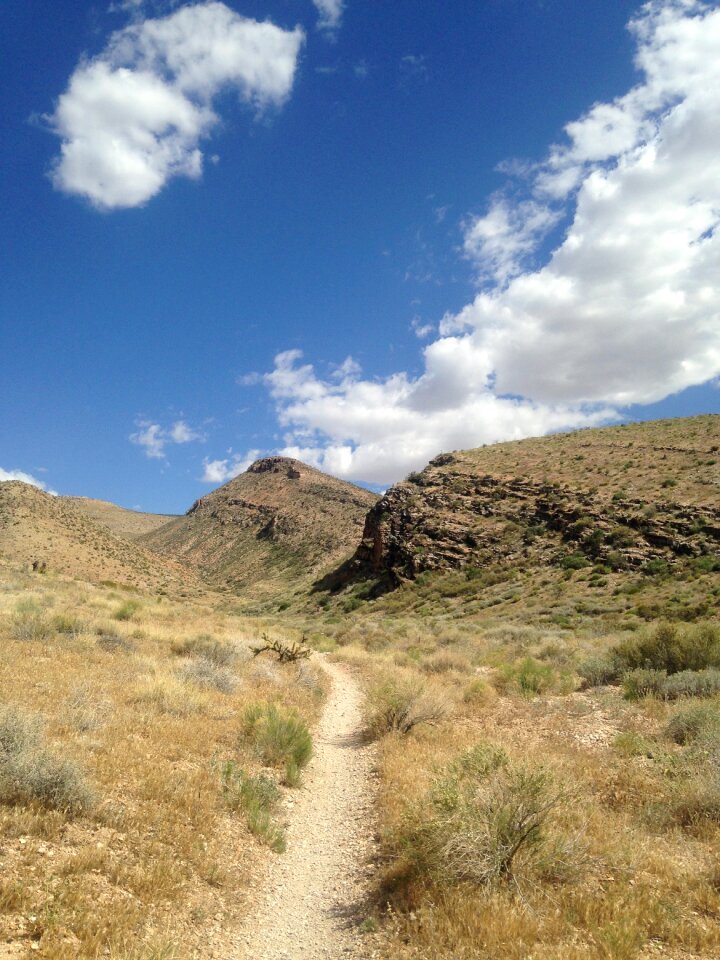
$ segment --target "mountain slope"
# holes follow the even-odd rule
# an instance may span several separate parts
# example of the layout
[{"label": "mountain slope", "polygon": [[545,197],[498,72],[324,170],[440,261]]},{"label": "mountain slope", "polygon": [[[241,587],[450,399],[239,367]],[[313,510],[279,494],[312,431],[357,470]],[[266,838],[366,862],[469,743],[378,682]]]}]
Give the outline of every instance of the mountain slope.
[{"label": "mountain slope", "polygon": [[109,502],[81,496],[68,496],[61,499],[69,503],[94,522],[106,528],[116,535],[134,540],[164,525],[173,519],[172,515],[151,514],[124,508]]},{"label": "mountain slope", "polygon": [[655,563],[673,563],[680,558],[717,558],[720,533],[720,419],[718,415],[598,429],[502,444],[438,456],[424,470],[390,489],[368,514],[361,545],[353,557],[326,586],[368,578],[376,580],[378,592],[413,579],[424,571],[487,567],[493,565],[580,567],[592,562],[614,568],[644,568]]},{"label": "mountain slope", "polygon": [[44,561],[52,570],[74,578],[96,582],[111,581],[142,589],[165,590],[174,592],[199,584],[196,575],[175,562],[155,555],[93,521],[67,498],[51,496],[32,486],[16,481],[0,483],[0,556],[13,564],[28,565],[37,560]]},{"label": "mountain slope", "polygon": [[292,458],[272,457],[256,461],[247,471],[196,502],[185,516],[177,518],[141,538],[141,542],[153,550],[191,565],[211,582],[239,591],[252,588],[254,592],[265,593],[285,590],[291,583],[301,582],[338,563],[357,546],[366,514],[378,499],[376,495],[329,476]]}]

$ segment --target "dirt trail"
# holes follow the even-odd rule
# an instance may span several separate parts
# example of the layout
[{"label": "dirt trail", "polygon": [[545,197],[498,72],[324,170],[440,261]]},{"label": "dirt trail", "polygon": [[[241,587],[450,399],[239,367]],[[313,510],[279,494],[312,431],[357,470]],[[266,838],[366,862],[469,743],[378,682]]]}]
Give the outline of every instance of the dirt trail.
[{"label": "dirt trail", "polygon": [[317,657],[333,682],[330,695],[314,738],[314,757],[306,772],[303,789],[293,793],[289,809],[286,852],[273,860],[261,894],[258,908],[249,916],[245,930],[245,944],[238,957],[255,960],[320,960],[324,958],[372,958],[373,951],[368,938],[358,931],[373,849],[373,750],[361,739],[361,692],[345,668]]}]

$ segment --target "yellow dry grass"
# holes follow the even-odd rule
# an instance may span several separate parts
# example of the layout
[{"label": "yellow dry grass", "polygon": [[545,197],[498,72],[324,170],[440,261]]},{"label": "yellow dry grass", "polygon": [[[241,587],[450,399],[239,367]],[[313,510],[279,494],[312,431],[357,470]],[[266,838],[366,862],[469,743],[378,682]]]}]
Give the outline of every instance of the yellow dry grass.
[{"label": "yellow dry grass", "polygon": [[[183,958],[212,956],[212,934],[243,911],[251,878],[267,851],[249,832],[241,813],[231,813],[223,800],[219,764],[229,759],[250,772],[259,768],[259,759],[239,739],[240,719],[249,702],[282,700],[310,721],[317,715],[322,697],[319,685],[298,677],[297,668],[252,659],[247,648],[269,624],[249,623],[202,602],[180,602],[138,595],[128,617],[128,593],[47,577],[39,578],[5,568],[0,590],[0,708],[14,707],[44,719],[44,744],[53,755],[78,765],[96,798],[93,808],[76,817],[32,801],[0,804],[1,872],[0,877],[0,940],[20,946],[24,954],[61,960],[107,956],[115,958]],[[236,660],[221,673],[182,669],[195,661],[174,654],[171,645],[203,633],[237,649]],[[41,639],[14,639],[24,633],[17,627],[32,618],[48,627]],[[230,693],[206,683],[218,676],[225,690],[231,673]]]}]

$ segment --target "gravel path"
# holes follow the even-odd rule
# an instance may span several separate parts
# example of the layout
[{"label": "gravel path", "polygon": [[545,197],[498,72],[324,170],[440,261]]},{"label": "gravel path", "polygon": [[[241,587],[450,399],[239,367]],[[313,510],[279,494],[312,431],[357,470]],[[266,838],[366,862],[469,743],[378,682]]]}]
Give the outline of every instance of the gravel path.
[{"label": "gravel path", "polygon": [[342,666],[317,658],[332,680],[331,692],[314,738],[314,757],[306,772],[303,789],[294,793],[288,807],[287,851],[273,860],[255,912],[249,917],[244,934],[245,944],[239,956],[248,960],[320,960],[324,958],[371,958],[374,954],[369,938],[357,929],[364,916],[363,901],[370,875],[373,850],[373,750],[361,739],[361,694],[355,681]]}]

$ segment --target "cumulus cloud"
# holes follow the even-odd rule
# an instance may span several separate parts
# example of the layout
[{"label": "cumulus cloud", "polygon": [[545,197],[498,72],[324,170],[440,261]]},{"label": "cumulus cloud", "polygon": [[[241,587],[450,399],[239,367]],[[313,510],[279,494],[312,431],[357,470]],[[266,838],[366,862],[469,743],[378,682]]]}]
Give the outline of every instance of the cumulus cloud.
[{"label": "cumulus cloud", "polygon": [[334,33],[339,27],[341,22],[344,5],[344,0],[312,0],[318,12],[318,28],[327,32]]},{"label": "cumulus cloud", "polygon": [[176,421],[169,428],[164,428],[158,423],[143,419],[136,420],[138,430],[129,437],[131,442],[141,447],[148,458],[164,460],[166,456],[166,447],[171,444],[183,444],[196,441],[204,442],[206,438],[203,433],[191,427],[183,420]]},{"label": "cumulus cloud", "polygon": [[224,483],[244,472],[262,453],[258,450],[252,450],[244,455],[237,455],[224,459],[210,460],[206,458],[203,462],[204,471],[200,481],[206,483],[219,484]]},{"label": "cumulus cloud", "polygon": [[215,96],[230,88],[258,113],[282,105],[291,91],[304,34],[298,26],[292,32],[267,23],[241,17],[222,2],[210,1],[182,7],[164,18],[139,20],[112,35],[104,51],[94,59],[80,61],[49,122],[62,141],[60,156],[52,167],[52,181],[57,189],[85,197],[99,210],[141,206],[160,191],[171,177],[200,177],[204,158],[199,143],[209,136],[219,119],[212,107]]},{"label": "cumulus cloud", "polygon": [[49,488],[44,482],[29,474],[20,470],[7,470],[0,468],[0,482],[19,481],[38,488],[54,496],[58,495],[56,491]]},{"label": "cumulus cloud", "polygon": [[[465,254],[475,260],[482,287],[473,302],[441,322],[438,338],[423,349],[424,371],[416,379],[402,372],[378,381],[363,379],[354,368],[341,378],[320,378],[295,350],[281,353],[266,380],[286,432],[286,450],[345,477],[385,483],[420,465],[436,452],[607,421],[629,404],[646,404],[719,376],[720,367],[720,9],[694,0],[656,0],[646,4],[632,23],[640,81],[616,101],[593,105],[584,116],[566,125],[566,142],[551,147],[543,161],[525,171],[524,185],[492,199],[487,213],[465,222]],[[540,267],[532,265],[551,229],[567,225]]]}]

